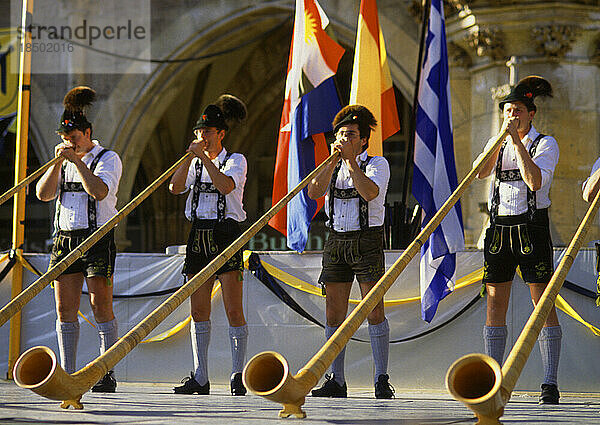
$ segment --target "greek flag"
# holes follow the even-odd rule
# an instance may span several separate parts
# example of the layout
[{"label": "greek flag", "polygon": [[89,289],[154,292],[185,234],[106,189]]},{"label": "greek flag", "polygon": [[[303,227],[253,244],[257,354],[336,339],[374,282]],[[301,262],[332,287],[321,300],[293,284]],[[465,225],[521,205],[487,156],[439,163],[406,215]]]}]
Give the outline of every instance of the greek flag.
[{"label": "greek flag", "polygon": [[[447,49],[442,0],[431,0],[429,23],[419,86],[416,120],[414,163],[413,194],[423,209],[423,217],[422,226],[425,226],[457,187],[457,179],[453,146],[452,124]],[[421,250],[420,277],[421,303],[422,319],[429,322],[433,319],[440,301],[453,290],[456,276],[456,252],[464,248],[464,240],[461,204],[457,203],[424,244]]]}]

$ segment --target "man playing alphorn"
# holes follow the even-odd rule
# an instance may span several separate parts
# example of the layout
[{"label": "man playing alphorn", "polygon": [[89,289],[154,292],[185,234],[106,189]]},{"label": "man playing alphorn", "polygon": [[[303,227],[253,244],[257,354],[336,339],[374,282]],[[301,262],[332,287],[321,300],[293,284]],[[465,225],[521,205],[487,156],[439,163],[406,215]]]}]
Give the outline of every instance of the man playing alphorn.
[{"label": "man playing alphorn", "polygon": [[[54,237],[49,268],[59,262],[96,230],[116,214],[116,196],[122,171],[121,161],[118,154],[102,147],[97,140],[92,140],[92,125],[85,116],[85,108],[93,102],[96,94],[91,88],[80,86],[69,91],[63,101],[65,108],[57,132],[63,141],[55,147],[55,155],[63,159],[46,171],[36,185],[36,195],[42,201],[56,200],[56,210],[54,222]],[[112,282],[116,253],[114,234],[111,230],[58,277],[54,285],[57,316],[56,327],[62,368],[70,374],[76,371],[76,356],[79,331],[78,313],[84,277],[90,294],[89,301],[97,323],[101,355],[118,340],[118,329],[112,306]],[[117,384],[113,372],[109,371],[92,389],[93,392],[115,392]]]},{"label": "man playing alphorn", "polygon": [[[550,205],[549,192],[559,155],[559,146],[554,138],[538,132],[532,123],[537,109],[533,100],[538,96],[552,96],[551,84],[541,77],[531,76],[520,81],[499,104],[504,116],[501,133],[507,129],[509,134],[480,171],[478,177],[483,178],[495,173],[489,194],[490,225],[485,234],[484,249],[484,281],[487,292],[487,317],[483,332],[486,352],[502,366],[507,336],[506,317],[515,270],[519,266],[523,279],[528,284],[533,304],[538,302],[553,273],[553,252],[549,226],[548,209]],[[562,334],[554,305],[538,338],[544,370],[544,379],[541,387],[540,404],[559,404],[557,374]],[[487,151],[496,138],[492,138],[483,151]]]},{"label": "man playing alphorn", "polygon": [[[230,95],[222,95],[215,103],[207,106],[194,127],[195,139],[189,145],[188,152],[193,152],[195,156],[183,163],[173,175],[168,189],[174,194],[180,194],[189,190],[185,212],[186,218],[192,222],[192,227],[188,240],[183,274],[189,279],[200,271],[241,235],[240,224],[247,218],[242,203],[248,163],[242,154],[228,152],[221,144],[232,121],[242,121],[246,115],[246,107],[239,99]],[[195,368],[190,377],[183,379],[183,385],[174,388],[175,394],[209,394],[210,388],[208,373],[208,350],[211,327],[210,317],[211,309],[211,294],[216,276],[220,280],[225,310],[228,318],[232,357],[231,394],[237,396],[246,395],[246,389],[242,382],[242,372],[245,360],[248,332],[242,306],[243,270],[242,254],[241,249],[191,296],[191,337]]]},{"label": "man playing alphorn", "polygon": [[[326,321],[325,336],[329,339],[346,318],[349,297],[354,277],[358,280],[362,296],[366,295],[384,273],[383,235],[384,205],[390,173],[388,161],[380,156],[369,157],[366,151],[371,130],[377,125],[374,115],[365,107],[360,105],[350,105],[343,108],[334,118],[333,125],[336,139],[331,148],[340,154],[339,160],[333,162],[308,185],[308,196],[314,200],[326,194],[325,205],[330,231],[323,253],[322,270],[319,280],[326,289]],[[387,372],[389,348],[389,328],[382,299],[367,317],[375,367],[375,398],[389,399],[394,396]],[[347,397],[347,387],[344,374],[345,347],[332,363],[331,371],[322,387],[311,392],[313,397]]]}]

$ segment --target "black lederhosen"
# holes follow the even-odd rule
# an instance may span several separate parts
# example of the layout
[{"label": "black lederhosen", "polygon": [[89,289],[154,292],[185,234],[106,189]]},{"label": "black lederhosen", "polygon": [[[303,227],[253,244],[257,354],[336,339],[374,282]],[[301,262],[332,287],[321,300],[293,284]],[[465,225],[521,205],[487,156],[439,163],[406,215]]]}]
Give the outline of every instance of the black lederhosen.
[{"label": "black lederhosen", "polygon": [[495,226],[486,229],[484,245],[484,270],[483,283],[496,283],[512,281],[518,265],[524,281],[530,283],[547,283],[550,279],[554,270],[552,242],[550,235],[548,213],[548,209],[538,209],[534,215],[533,220],[529,221],[526,213],[515,216],[497,216]]},{"label": "black lederhosen", "polygon": [[[241,230],[238,222],[230,218],[220,222],[216,220],[194,220],[191,231],[189,235],[186,250],[186,257],[182,273],[186,275],[195,275],[200,271],[242,234]],[[216,273],[218,275],[231,271],[243,271],[243,263],[242,250],[238,250]]]},{"label": "black lederhosen", "polygon": [[[83,273],[85,277],[103,276],[109,279],[113,276],[116,256],[116,248],[114,240],[114,229],[112,229],[62,273],[64,274],[77,273]],[[49,268],[51,268],[64,258],[86,239],[92,234],[87,228],[82,230],[64,231],[60,231],[55,235],[51,255]]]}]

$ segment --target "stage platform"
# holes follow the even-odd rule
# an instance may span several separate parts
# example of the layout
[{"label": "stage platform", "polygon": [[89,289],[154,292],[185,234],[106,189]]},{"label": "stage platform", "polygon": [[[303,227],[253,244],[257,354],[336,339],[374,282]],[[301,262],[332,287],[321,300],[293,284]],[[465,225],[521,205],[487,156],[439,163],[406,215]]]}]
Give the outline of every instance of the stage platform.
[{"label": "stage platform", "polygon": [[[307,397],[304,409],[307,415],[305,419],[278,419],[280,405],[257,396],[231,397],[227,386],[216,385],[209,396],[173,395],[172,385],[141,383],[120,383],[116,394],[102,394],[86,393],[82,399],[84,410],[64,410],[59,407],[59,402],[45,399],[32,392],[20,389],[12,381],[0,380],[0,424],[173,424],[272,424],[361,424],[368,425],[467,424],[476,422],[473,416],[465,406],[454,400],[444,391],[405,391],[398,389],[394,400],[374,400],[371,388],[350,388],[348,399],[324,399]],[[502,420],[503,424],[550,424],[555,425],[600,424],[600,393],[564,393],[559,406],[541,406],[537,404],[537,393],[516,392],[507,406]]]}]

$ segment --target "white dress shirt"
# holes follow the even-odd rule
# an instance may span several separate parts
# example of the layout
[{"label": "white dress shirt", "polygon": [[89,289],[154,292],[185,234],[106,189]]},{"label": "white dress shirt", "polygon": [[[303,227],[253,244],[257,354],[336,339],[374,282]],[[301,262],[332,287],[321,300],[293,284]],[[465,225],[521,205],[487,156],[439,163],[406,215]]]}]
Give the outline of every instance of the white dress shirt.
[{"label": "white dress shirt", "polygon": [[[235,184],[235,188],[229,194],[225,195],[226,206],[225,211],[225,218],[231,218],[242,223],[246,218],[246,213],[243,207],[243,197],[247,171],[247,163],[246,159],[242,154],[236,153],[232,153],[225,165],[221,167],[222,162],[226,159],[227,152],[224,147],[217,157],[211,161],[224,174],[232,178]],[[217,205],[218,193],[205,193],[201,192],[198,201],[198,206],[196,210],[196,217],[199,219],[217,219]],[[193,191],[192,189],[196,178],[196,163],[201,160],[196,157],[190,163],[185,184],[185,191],[190,190],[186,203],[185,215],[188,220],[192,221],[192,213],[191,215]],[[202,166],[201,182],[212,182],[207,170]]]},{"label": "white dress shirt", "polygon": [[[549,197],[549,192],[553,178],[554,171],[559,158],[559,148],[555,139],[550,136],[545,136],[539,141],[532,161],[541,169],[542,183],[541,187],[536,193],[536,209],[548,208],[551,204]],[[527,212],[527,186],[523,180],[515,181],[500,182],[499,188],[500,202],[498,209],[498,216],[504,216],[519,215]],[[502,170],[518,169],[516,152],[508,136],[506,146],[504,150],[501,167]],[[530,130],[522,142],[529,153],[530,146],[540,133],[532,125]],[[493,168],[487,207],[491,209],[491,201],[493,196],[496,167]],[[495,138],[491,138],[487,143],[483,153],[475,160],[474,165],[493,144]]]},{"label": "white dress shirt", "polygon": [[[381,156],[374,156],[370,160],[365,169],[365,175],[375,183],[379,189],[378,195],[372,200],[368,202],[369,222],[369,227],[379,226],[383,225],[385,209],[384,205],[390,174],[390,169],[387,160]],[[334,198],[334,220],[333,227],[335,231],[344,232],[360,230],[359,213],[359,198],[347,199],[342,199]],[[342,189],[354,188],[353,181],[345,161],[342,162],[337,179],[336,187]],[[324,209],[329,217],[329,199],[331,187],[326,193]],[[359,165],[368,158],[366,151],[356,157]]]},{"label": "white dress shirt", "polygon": [[[93,173],[101,179],[108,187],[108,194],[102,201],[96,201],[97,227],[102,226],[117,213],[116,204],[118,187],[122,172],[122,164],[117,152],[108,150],[101,157]],[[56,208],[59,219],[57,223],[55,218],[55,230],[64,230],[68,231],[89,228],[88,217],[88,194],[84,192],[64,192],[61,197],[60,203],[56,201]],[[74,164],[65,159],[65,182],[82,182],[79,172]],[[92,140],[95,145],[87,154],[82,157],[82,161],[89,167],[95,157],[100,153],[103,148],[97,140]],[[60,191],[63,177],[59,176],[56,197]]]}]

